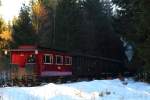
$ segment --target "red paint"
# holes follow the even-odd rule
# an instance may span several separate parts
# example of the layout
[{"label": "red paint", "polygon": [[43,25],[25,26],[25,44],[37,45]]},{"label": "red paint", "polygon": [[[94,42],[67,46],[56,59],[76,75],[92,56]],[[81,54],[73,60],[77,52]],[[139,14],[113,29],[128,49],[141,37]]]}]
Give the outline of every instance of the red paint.
[{"label": "red paint", "polygon": [[[34,54],[35,56],[35,70],[37,75],[41,75],[42,72],[49,71],[68,72],[72,72],[72,65],[65,65],[64,62],[66,60],[64,60],[66,56],[72,57],[67,53],[61,52],[60,51],[58,52],[57,50],[47,49],[40,49],[35,47],[37,46],[23,45],[25,46],[21,46],[17,49],[13,49],[9,51],[11,51],[11,64],[15,64],[19,66],[19,67],[23,67],[23,68],[25,67],[27,63],[27,57],[28,59],[29,55]],[[43,62],[43,58],[44,54],[52,54],[53,56],[53,64],[46,64]],[[63,56],[63,64],[61,65],[57,65],[56,62],[56,57],[54,56],[59,55]],[[38,50],[38,54],[35,54],[35,50]]]}]

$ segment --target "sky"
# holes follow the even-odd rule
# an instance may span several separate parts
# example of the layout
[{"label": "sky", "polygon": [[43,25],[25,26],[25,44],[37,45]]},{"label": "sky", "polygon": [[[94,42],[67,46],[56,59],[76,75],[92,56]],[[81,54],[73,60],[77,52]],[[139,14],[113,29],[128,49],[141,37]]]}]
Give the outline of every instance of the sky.
[{"label": "sky", "polygon": [[1,0],[0,12],[0,16],[2,16],[2,17],[6,22],[10,21],[15,17],[13,16],[18,16],[20,9],[22,5],[22,3],[28,4],[30,0]]}]

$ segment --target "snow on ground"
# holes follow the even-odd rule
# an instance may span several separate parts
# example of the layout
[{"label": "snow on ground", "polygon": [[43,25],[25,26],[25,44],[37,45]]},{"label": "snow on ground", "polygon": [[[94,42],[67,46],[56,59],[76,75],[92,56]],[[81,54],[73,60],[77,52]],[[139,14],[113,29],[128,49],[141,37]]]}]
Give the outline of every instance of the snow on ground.
[{"label": "snow on ground", "polygon": [[96,80],[88,82],[84,81],[85,82],[80,82],[64,84],[55,84],[51,83],[43,86],[33,87],[10,87],[0,88],[0,100],[150,100],[150,85],[145,83],[140,82],[136,82],[132,80],[127,80],[128,84],[126,85],[124,85],[119,79],[115,79],[113,80]]}]

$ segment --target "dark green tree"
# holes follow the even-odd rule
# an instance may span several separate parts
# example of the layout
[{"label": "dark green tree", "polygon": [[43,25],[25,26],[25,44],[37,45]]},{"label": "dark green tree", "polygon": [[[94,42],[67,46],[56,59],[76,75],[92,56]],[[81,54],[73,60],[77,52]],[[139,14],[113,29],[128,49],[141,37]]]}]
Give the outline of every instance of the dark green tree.
[{"label": "dark green tree", "polygon": [[[117,16],[115,16],[115,21],[116,31],[122,35],[123,37],[127,38],[128,41],[132,41],[135,43],[136,49],[136,54],[134,58],[134,64],[136,64],[131,66],[137,66],[144,69],[144,71],[149,72],[150,68],[149,69],[150,63],[150,56],[148,51],[150,50],[149,44],[150,42],[150,23],[149,25],[150,17],[149,11],[150,9],[150,1],[146,0],[112,0],[114,4],[116,4],[119,8],[119,10],[117,12]],[[141,69],[140,72],[142,71]]]},{"label": "dark green tree", "polygon": [[72,50],[79,49],[79,39],[80,41],[79,37],[80,33],[79,35],[80,29],[80,19],[81,17],[79,13],[79,4],[75,1],[77,0],[59,0],[58,3],[58,5],[56,9],[56,15],[54,19],[55,19],[55,27],[54,40],[55,38],[54,43],[54,45],[58,47],[55,48],[63,48],[67,50]]},{"label": "dark green tree", "polygon": [[[139,37],[138,36],[137,49],[138,53],[143,62],[143,66],[144,66],[143,68],[144,72],[150,72],[150,52],[149,54],[150,48],[150,22],[149,24],[150,18],[150,12],[149,14],[150,8],[150,1],[146,0],[141,0],[143,1],[137,0],[135,4],[136,8],[136,12],[134,12],[135,16],[135,24],[136,32]],[[150,83],[150,80],[147,76],[146,81],[147,79]],[[149,76],[150,78],[150,75]]]},{"label": "dark green tree", "polygon": [[113,2],[116,6],[116,10],[117,14],[115,14],[114,19],[115,22],[114,25],[115,26],[117,27],[114,27],[116,32],[122,35],[123,36],[128,37],[128,40],[134,40],[138,38],[134,36],[136,35],[135,23],[135,17],[134,13],[136,12],[135,10],[137,9],[134,4],[134,2],[137,0],[112,0]]},{"label": "dark green tree", "polygon": [[21,9],[19,15],[17,19],[14,19],[13,24],[13,35],[12,33],[13,40],[13,45],[11,46],[17,46],[26,44],[30,44],[34,45],[36,44],[37,36],[33,31],[33,30],[30,14],[29,15],[30,11],[30,10],[28,6],[24,5],[21,7]]},{"label": "dark green tree", "polygon": [[116,58],[120,58],[116,56],[120,56],[121,55],[116,55],[120,52],[122,52],[120,48],[121,48],[121,43],[118,36],[117,35],[114,31],[112,25],[112,12],[111,3],[107,1],[91,0],[87,0],[83,2],[83,9],[82,7],[83,15],[82,28],[82,32],[84,35],[85,45],[85,50],[88,53],[101,56]]}]

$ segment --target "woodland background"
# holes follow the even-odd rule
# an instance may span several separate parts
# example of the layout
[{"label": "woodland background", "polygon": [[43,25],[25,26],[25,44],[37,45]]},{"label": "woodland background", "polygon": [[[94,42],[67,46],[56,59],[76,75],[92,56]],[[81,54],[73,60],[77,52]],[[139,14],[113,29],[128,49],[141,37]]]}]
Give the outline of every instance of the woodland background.
[{"label": "woodland background", "polygon": [[[3,52],[4,49],[10,49],[18,47],[19,45],[26,44],[36,45],[49,48],[62,49],[71,52],[79,52],[81,53],[118,59],[124,61],[128,67],[138,67],[138,73],[146,72],[150,72],[150,19],[150,0],[31,0],[30,5],[23,4],[20,10],[19,16],[14,18],[12,22],[6,23],[0,16],[0,70],[5,69],[9,69],[9,60],[8,56],[5,56]],[[122,38],[126,41],[134,44],[134,56],[131,62],[126,62],[126,57],[124,53],[125,48],[123,46],[123,42],[119,39]],[[147,78],[148,82],[150,78]]]}]

